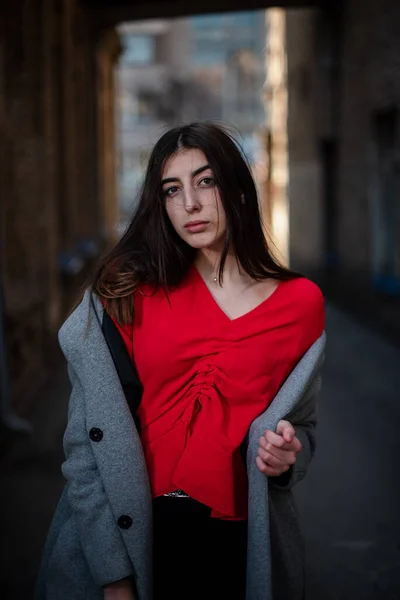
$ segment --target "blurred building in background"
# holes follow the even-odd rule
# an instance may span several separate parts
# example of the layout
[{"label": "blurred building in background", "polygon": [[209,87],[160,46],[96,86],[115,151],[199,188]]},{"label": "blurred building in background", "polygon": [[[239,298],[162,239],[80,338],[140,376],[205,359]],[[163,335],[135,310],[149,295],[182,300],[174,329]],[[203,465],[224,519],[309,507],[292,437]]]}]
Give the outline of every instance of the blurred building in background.
[{"label": "blurred building in background", "polygon": [[119,133],[118,172],[120,206],[122,223],[132,215],[151,148],[165,130],[175,125],[201,120],[217,120],[232,126],[240,133],[239,137],[250,163],[260,162],[260,133],[265,125],[265,108],[262,95],[265,78],[265,48],[266,42],[265,11],[246,12],[208,15],[168,20],[153,20],[121,25],[118,29],[123,47],[118,70],[118,129]]},{"label": "blurred building in background", "polygon": [[188,44],[188,29],[186,20],[159,20],[120,25],[119,32],[123,47],[117,74],[118,88],[117,112],[119,204],[122,218],[128,218],[132,211],[133,206],[141,185],[143,170],[148,161],[150,149],[165,127],[181,118],[190,107],[189,91],[185,83],[188,78],[189,51]]}]

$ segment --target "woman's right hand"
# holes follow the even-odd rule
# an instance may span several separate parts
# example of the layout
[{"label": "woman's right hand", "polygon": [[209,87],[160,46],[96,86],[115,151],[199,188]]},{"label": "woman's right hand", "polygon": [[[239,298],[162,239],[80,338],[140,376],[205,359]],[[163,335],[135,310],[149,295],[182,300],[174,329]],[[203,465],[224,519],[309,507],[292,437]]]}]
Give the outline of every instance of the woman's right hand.
[{"label": "woman's right hand", "polygon": [[132,583],[129,579],[125,579],[109,584],[104,587],[104,600],[137,600]]}]

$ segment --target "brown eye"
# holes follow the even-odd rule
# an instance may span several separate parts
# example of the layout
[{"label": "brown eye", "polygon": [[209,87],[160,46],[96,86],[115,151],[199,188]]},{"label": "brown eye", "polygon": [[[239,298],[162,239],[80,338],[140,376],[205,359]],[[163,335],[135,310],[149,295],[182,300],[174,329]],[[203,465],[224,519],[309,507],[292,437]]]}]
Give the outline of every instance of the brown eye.
[{"label": "brown eye", "polygon": [[164,195],[170,197],[174,195],[179,189],[177,186],[171,186],[171,187],[165,190],[164,191]]},{"label": "brown eye", "polygon": [[214,179],[211,177],[204,177],[200,182],[200,184],[202,184],[207,187],[207,186],[211,186],[214,185]]}]

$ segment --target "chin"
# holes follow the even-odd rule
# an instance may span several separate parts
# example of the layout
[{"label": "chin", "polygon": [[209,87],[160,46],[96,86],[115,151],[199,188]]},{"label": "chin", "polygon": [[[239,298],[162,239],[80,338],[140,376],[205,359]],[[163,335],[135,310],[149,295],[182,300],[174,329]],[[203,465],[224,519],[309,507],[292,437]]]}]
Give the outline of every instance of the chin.
[{"label": "chin", "polygon": [[195,235],[186,236],[183,238],[186,243],[193,248],[198,249],[208,248],[215,244],[215,240],[209,235],[193,234]]},{"label": "chin", "polygon": [[209,248],[212,244],[199,241],[191,240],[185,240],[188,244],[190,246],[195,249],[199,249],[198,250]]}]

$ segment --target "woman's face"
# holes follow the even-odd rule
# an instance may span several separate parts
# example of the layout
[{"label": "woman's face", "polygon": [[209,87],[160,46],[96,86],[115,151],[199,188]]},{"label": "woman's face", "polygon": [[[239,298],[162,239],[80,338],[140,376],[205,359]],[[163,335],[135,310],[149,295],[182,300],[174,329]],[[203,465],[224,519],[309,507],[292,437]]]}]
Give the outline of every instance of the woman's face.
[{"label": "woman's face", "polygon": [[213,173],[203,152],[198,149],[185,149],[177,152],[167,161],[162,174],[162,187],[166,210],[169,218],[178,235],[193,248],[201,249],[203,248],[218,249],[223,246],[226,228],[226,215],[220,197],[218,189],[215,184]]}]

